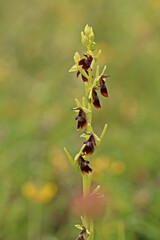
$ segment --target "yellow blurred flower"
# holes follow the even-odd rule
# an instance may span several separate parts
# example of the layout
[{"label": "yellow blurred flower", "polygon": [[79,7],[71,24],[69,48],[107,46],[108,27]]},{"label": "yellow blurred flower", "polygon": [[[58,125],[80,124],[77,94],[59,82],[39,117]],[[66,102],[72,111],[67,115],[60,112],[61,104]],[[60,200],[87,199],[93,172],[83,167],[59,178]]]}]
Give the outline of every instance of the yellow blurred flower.
[{"label": "yellow blurred flower", "polygon": [[131,99],[128,101],[126,98],[124,101],[123,100],[119,106],[119,112],[123,119],[126,119],[128,122],[128,120],[132,121],[133,120],[137,117],[138,111],[138,104],[135,100]]},{"label": "yellow blurred flower", "polygon": [[93,178],[94,180],[98,180],[99,178],[100,177],[101,177],[103,172],[108,171],[110,162],[110,159],[108,157],[104,156],[99,156],[101,157],[96,158],[93,162],[91,166],[93,170],[94,174],[93,173]]},{"label": "yellow blurred flower", "polygon": [[124,163],[122,161],[116,160],[117,161],[112,161],[110,165],[110,167],[109,167],[111,172],[116,175],[120,175],[124,172],[126,167]]},{"label": "yellow blurred flower", "polygon": [[118,160],[113,160],[110,158],[105,156],[101,156],[97,158],[93,161],[92,168],[94,172],[93,178],[94,176],[95,180],[100,176],[101,176],[102,173],[106,171],[109,172],[110,172],[115,175],[120,175],[124,172],[126,167],[124,163],[122,161]]},{"label": "yellow blurred flower", "polygon": [[44,203],[49,201],[56,195],[57,191],[57,185],[49,182],[44,184],[44,185],[40,187],[36,185],[32,182],[26,182],[22,187],[22,193],[25,197],[34,202],[39,203]]},{"label": "yellow blurred flower", "polygon": [[160,8],[160,1],[158,0],[148,0],[151,5],[151,6],[155,7],[156,11],[159,6]]},{"label": "yellow blurred flower", "polygon": [[95,174],[102,173],[100,172],[104,171],[108,170],[110,162],[110,159],[108,157],[102,156],[97,158],[94,160],[94,161],[92,166],[95,173]]},{"label": "yellow blurred flower", "polygon": [[61,151],[57,149],[51,149],[51,151],[49,153],[49,158],[54,167],[56,171],[61,172],[67,171],[66,170],[68,167],[67,161],[62,151]]},{"label": "yellow blurred flower", "polygon": [[101,56],[99,60],[100,64],[107,64],[111,63],[114,57],[114,51],[111,45],[108,44],[104,42],[102,42],[96,45],[98,46],[95,48],[100,49],[101,49],[103,53],[102,55],[101,53]]},{"label": "yellow blurred flower", "polygon": [[7,66],[3,65],[0,65],[0,81],[4,80],[7,76],[8,75],[8,71]]}]

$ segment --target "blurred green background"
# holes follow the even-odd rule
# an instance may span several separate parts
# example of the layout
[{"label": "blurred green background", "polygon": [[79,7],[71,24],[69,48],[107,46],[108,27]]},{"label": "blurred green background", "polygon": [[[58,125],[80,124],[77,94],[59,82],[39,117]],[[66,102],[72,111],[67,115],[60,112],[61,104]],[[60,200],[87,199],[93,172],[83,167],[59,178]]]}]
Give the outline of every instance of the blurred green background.
[{"label": "blurred green background", "polygon": [[73,64],[73,55],[77,51],[83,54],[83,49],[80,40],[80,33],[87,23],[92,26],[96,37],[97,49],[102,49],[102,54],[99,64],[102,66],[106,64],[111,77],[108,81],[109,99],[101,99],[103,107],[98,111],[94,111],[94,129],[99,135],[106,121],[108,125],[108,130],[104,140],[94,156],[91,165],[94,172],[94,185],[100,184],[106,196],[106,212],[96,223],[96,240],[160,240],[160,174],[159,165],[160,150],[159,146],[160,116],[159,108],[160,98],[160,0],[105,0],[93,1],[61,0],[32,1],[20,0],[9,1],[0,0],[0,7],[0,170],[0,240],[62,240],[75,239],[79,232],[74,228],[74,223],[80,223],[79,219],[70,212],[70,197],[81,185],[81,180],[69,165],[63,153],[63,146],[67,147],[74,157],[82,143],[76,130],[75,113],[70,110],[74,106],[74,98],[83,96],[83,82],[73,74],[67,72]]}]

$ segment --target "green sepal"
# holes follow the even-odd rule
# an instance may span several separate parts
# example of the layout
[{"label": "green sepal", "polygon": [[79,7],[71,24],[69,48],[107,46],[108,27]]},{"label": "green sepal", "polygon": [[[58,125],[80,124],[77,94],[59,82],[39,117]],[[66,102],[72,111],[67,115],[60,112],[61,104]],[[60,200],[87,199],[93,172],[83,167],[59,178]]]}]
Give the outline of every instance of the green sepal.
[{"label": "green sepal", "polygon": [[74,56],[74,60],[76,64],[77,66],[80,59],[80,55],[77,51]]},{"label": "green sepal", "polygon": [[[76,224],[75,223],[75,227],[80,230],[82,231],[85,227],[86,233],[88,236],[91,234],[87,227],[85,226],[87,225],[82,224],[84,225]],[[82,217],[81,216],[81,218],[82,218]]]},{"label": "green sepal", "polygon": [[86,72],[82,69],[82,67],[78,65],[77,67],[79,72],[86,78],[88,79],[89,77]]},{"label": "green sepal", "polygon": [[85,226],[87,229],[88,225],[85,217],[81,216],[81,220],[84,227]]},{"label": "green sepal", "polygon": [[91,234],[89,230],[88,229],[87,227],[86,232],[89,237]]},{"label": "green sepal", "polygon": [[75,224],[75,227],[80,230],[83,230],[83,226],[79,224]]},{"label": "green sepal", "polygon": [[92,60],[90,68],[93,69],[94,67],[95,61],[94,57],[93,60]]},{"label": "green sepal", "polygon": [[74,72],[78,71],[77,65],[76,64],[74,65],[70,68],[69,72]]},{"label": "green sepal", "polygon": [[75,97],[75,102],[78,108],[79,106],[81,108],[82,107],[80,101],[76,98]]},{"label": "green sepal", "polygon": [[[83,96],[82,101],[82,105],[80,102],[77,98],[75,98],[75,102],[77,106],[77,108],[81,108],[85,113],[91,113],[91,111],[85,107],[84,108],[85,103],[85,99]],[[72,109],[77,112],[79,110],[77,109]]]}]

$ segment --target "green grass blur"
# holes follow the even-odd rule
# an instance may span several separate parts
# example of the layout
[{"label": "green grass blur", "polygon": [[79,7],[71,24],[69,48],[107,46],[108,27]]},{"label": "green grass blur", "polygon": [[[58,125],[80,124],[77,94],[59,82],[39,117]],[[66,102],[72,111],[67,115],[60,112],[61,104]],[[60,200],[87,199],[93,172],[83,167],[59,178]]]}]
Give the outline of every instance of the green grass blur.
[{"label": "green grass blur", "polygon": [[[99,135],[106,121],[108,125],[108,131],[102,144],[93,157],[93,172],[94,170],[94,159],[97,159],[96,165],[99,169],[94,180],[94,185],[100,184],[106,195],[106,210],[104,215],[97,220],[95,234],[97,240],[160,240],[160,156],[159,137],[160,127],[159,123],[160,117],[159,105],[160,101],[160,4],[160,0],[137,0],[133,1],[121,0],[95,0],[83,1],[63,0],[59,1],[53,0],[35,0],[31,1],[21,0],[7,1],[1,0],[0,5],[0,181],[0,240],[61,240],[76,239],[78,232],[73,225],[81,222],[69,211],[70,199],[72,193],[81,187],[81,180],[67,162],[63,152],[63,147],[66,146],[74,157],[82,142],[75,128],[76,124],[74,119],[75,115],[71,110],[74,106],[74,98],[83,96],[83,81],[67,71],[73,64],[73,55],[77,51],[83,54],[80,39],[80,33],[87,23],[92,26],[96,37],[97,49],[102,49],[102,54],[99,64],[102,66],[106,64],[111,77],[108,81],[109,99],[101,99],[103,106],[101,110],[94,111],[94,129]],[[48,183],[54,183],[58,189],[57,193],[48,201],[43,201],[37,193],[36,199],[27,198],[23,193],[23,188],[28,181],[34,184],[40,189]],[[109,162],[109,167],[106,167],[105,161]]]}]

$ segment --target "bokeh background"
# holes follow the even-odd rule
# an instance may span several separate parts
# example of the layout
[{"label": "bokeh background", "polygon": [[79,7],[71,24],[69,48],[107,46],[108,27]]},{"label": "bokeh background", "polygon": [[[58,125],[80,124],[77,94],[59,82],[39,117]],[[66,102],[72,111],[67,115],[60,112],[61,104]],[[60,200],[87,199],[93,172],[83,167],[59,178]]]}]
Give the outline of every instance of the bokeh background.
[{"label": "bokeh background", "polygon": [[96,240],[160,240],[160,162],[159,134],[160,128],[159,122],[160,116],[159,108],[160,96],[160,0],[102,0],[96,1],[60,0],[35,0],[31,1],[21,0],[8,1],[0,0],[0,6],[0,175],[0,240],[61,240],[76,239],[78,232],[74,225],[80,222],[78,217],[73,215],[70,210],[71,197],[81,186],[80,176],[71,168],[63,152],[63,147],[66,146],[74,157],[82,143],[76,130],[75,113],[70,110],[74,106],[74,98],[83,96],[83,81],[67,71],[73,64],[73,55],[77,51],[83,54],[83,49],[80,40],[80,33],[87,23],[92,26],[96,37],[97,49],[102,49],[102,55],[99,62],[100,66],[107,65],[107,73],[112,74],[107,83],[110,99],[101,99],[103,109],[94,112],[94,129],[99,135],[106,121],[108,125],[108,130],[103,142],[94,156],[91,165],[94,171],[93,185],[100,184],[105,194],[106,207],[105,214],[96,220]]}]

